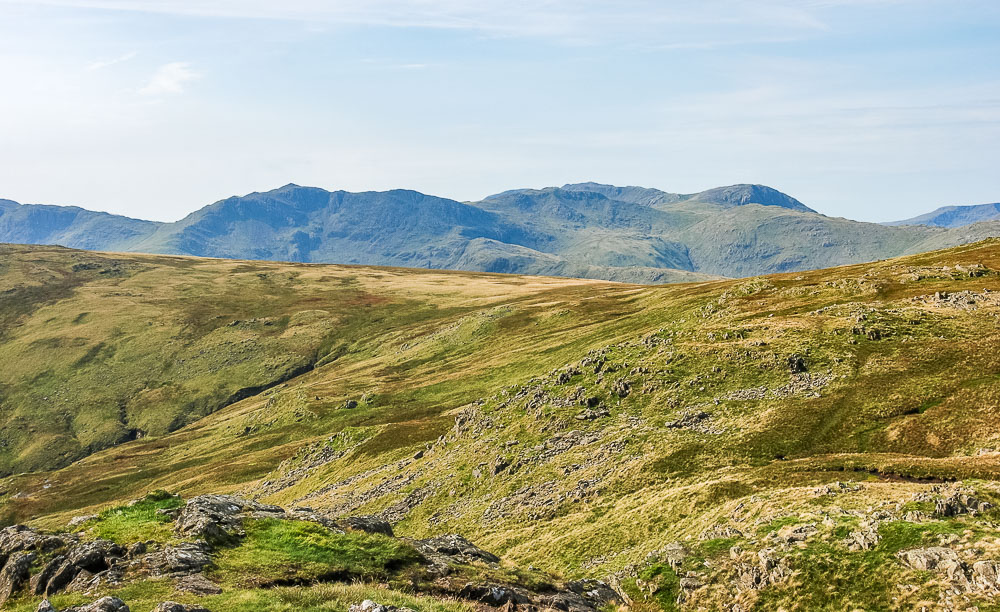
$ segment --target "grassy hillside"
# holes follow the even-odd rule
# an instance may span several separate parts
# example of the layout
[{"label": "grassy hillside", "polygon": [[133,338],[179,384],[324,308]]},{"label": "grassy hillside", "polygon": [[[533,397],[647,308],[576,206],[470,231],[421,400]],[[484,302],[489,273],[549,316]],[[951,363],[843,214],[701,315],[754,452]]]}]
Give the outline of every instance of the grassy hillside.
[{"label": "grassy hillside", "polygon": [[[82,422],[128,427],[134,422],[166,424],[53,471],[13,475],[1,484],[4,519],[55,528],[77,514],[99,511],[160,488],[184,495],[230,492],[285,506],[307,506],[338,516],[377,514],[395,524],[396,533],[419,538],[457,531],[511,563],[530,564],[564,578],[611,576],[636,607],[718,609],[737,601],[745,609],[910,609],[921,607],[995,609],[996,585],[981,576],[999,559],[1000,435],[1000,240],[870,264],[741,280],[658,287],[481,274],[91,254],[55,249],[9,247],[2,259],[4,283],[29,298],[4,301],[4,428],[11,465],[21,470],[49,456],[17,434],[39,417],[35,437],[56,426],[85,453]],[[921,557],[936,546],[960,559],[947,570]],[[124,398],[126,422],[104,410],[108,398]],[[263,372],[270,376],[244,398],[235,394]],[[314,368],[280,383],[299,362]],[[167,351],[181,365],[157,369]],[[56,391],[78,395],[53,408]],[[105,266],[72,272],[79,263]],[[80,312],[102,313],[89,322]]]}]

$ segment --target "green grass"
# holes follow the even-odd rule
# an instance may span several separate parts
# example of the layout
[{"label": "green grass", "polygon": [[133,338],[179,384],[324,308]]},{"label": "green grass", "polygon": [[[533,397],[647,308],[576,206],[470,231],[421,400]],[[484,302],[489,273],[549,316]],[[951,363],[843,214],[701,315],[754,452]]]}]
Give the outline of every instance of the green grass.
[{"label": "green grass", "polygon": [[172,527],[172,518],[157,511],[179,508],[185,504],[180,497],[161,490],[149,493],[142,499],[131,504],[120,506],[103,511],[96,518],[84,523],[81,527],[94,537],[106,539],[122,544],[151,540],[162,541],[169,539]]},{"label": "green grass", "polygon": [[225,584],[246,588],[264,586],[306,584],[316,581],[386,578],[392,571],[399,570],[419,560],[420,556],[413,548],[394,539],[379,535],[354,532],[342,534],[313,523],[268,519],[246,521],[246,538],[238,546],[221,551],[217,556],[213,576]]},{"label": "green grass", "polygon": [[[134,611],[152,610],[160,602],[169,600],[206,607],[214,612],[259,612],[263,610],[270,612],[346,612],[351,606],[370,599],[384,605],[410,608],[418,612],[472,612],[473,606],[460,601],[408,594],[376,585],[363,583],[331,584],[324,583],[305,586],[231,590],[223,594],[201,598],[175,591],[170,580],[145,580],[121,588],[107,590],[108,594],[121,598]],[[95,598],[82,594],[60,594],[52,597],[51,601],[58,609],[92,602]],[[37,597],[23,597],[8,602],[4,609],[13,612],[34,612],[41,599]]]}]

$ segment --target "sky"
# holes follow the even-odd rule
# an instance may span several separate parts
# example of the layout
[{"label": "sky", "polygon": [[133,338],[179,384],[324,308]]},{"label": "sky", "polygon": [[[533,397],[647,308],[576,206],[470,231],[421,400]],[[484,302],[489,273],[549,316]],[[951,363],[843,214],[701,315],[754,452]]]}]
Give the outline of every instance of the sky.
[{"label": "sky", "polygon": [[644,186],[685,194],[734,183],[763,183],[784,191],[824,214],[877,222],[906,218],[946,205],[1000,202],[1000,2],[993,0],[104,0],[0,0],[0,199],[75,206],[170,222],[216,200],[291,183],[355,191],[407,188],[468,202],[507,189],[587,181]]}]

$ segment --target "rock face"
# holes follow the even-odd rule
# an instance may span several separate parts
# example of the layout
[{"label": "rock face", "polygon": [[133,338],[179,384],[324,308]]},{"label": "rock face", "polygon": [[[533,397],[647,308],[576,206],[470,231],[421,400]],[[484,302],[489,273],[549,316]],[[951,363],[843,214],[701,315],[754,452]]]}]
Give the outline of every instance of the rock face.
[{"label": "rock face", "polygon": [[20,551],[9,556],[2,570],[0,570],[0,608],[9,599],[11,595],[21,587],[28,580],[29,574],[29,567],[36,557],[35,553]]}]

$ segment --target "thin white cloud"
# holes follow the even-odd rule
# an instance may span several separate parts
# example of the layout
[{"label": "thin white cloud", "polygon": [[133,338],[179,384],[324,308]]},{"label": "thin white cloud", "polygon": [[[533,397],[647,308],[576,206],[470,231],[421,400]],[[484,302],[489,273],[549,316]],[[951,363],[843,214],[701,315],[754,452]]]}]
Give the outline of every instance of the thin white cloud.
[{"label": "thin white cloud", "polygon": [[[813,10],[861,0],[815,0],[815,5],[799,0],[621,0],[612,3],[599,0],[288,0],[278,3],[271,0],[0,0],[0,4],[30,3],[54,6],[231,18],[296,20],[327,23],[471,30],[499,36],[536,36],[582,42],[619,36],[633,37],[643,32],[652,35],[663,27],[694,25],[752,25],[770,28],[823,29],[824,24]],[[903,0],[862,0],[867,2],[890,2]]]},{"label": "thin white cloud", "polygon": [[160,67],[139,91],[140,95],[155,96],[171,94],[178,94],[183,92],[187,83],[202,76],[191,68],[189,62],[171,62]]},{"label": "thin white cloud", "polygon": [[110,60],[102,60],[93,62],[86,67],[86,71],[94,71],[104,69],[114,65],[128,61],[136,57],[137,53],[135,52],[131,52]]}]

